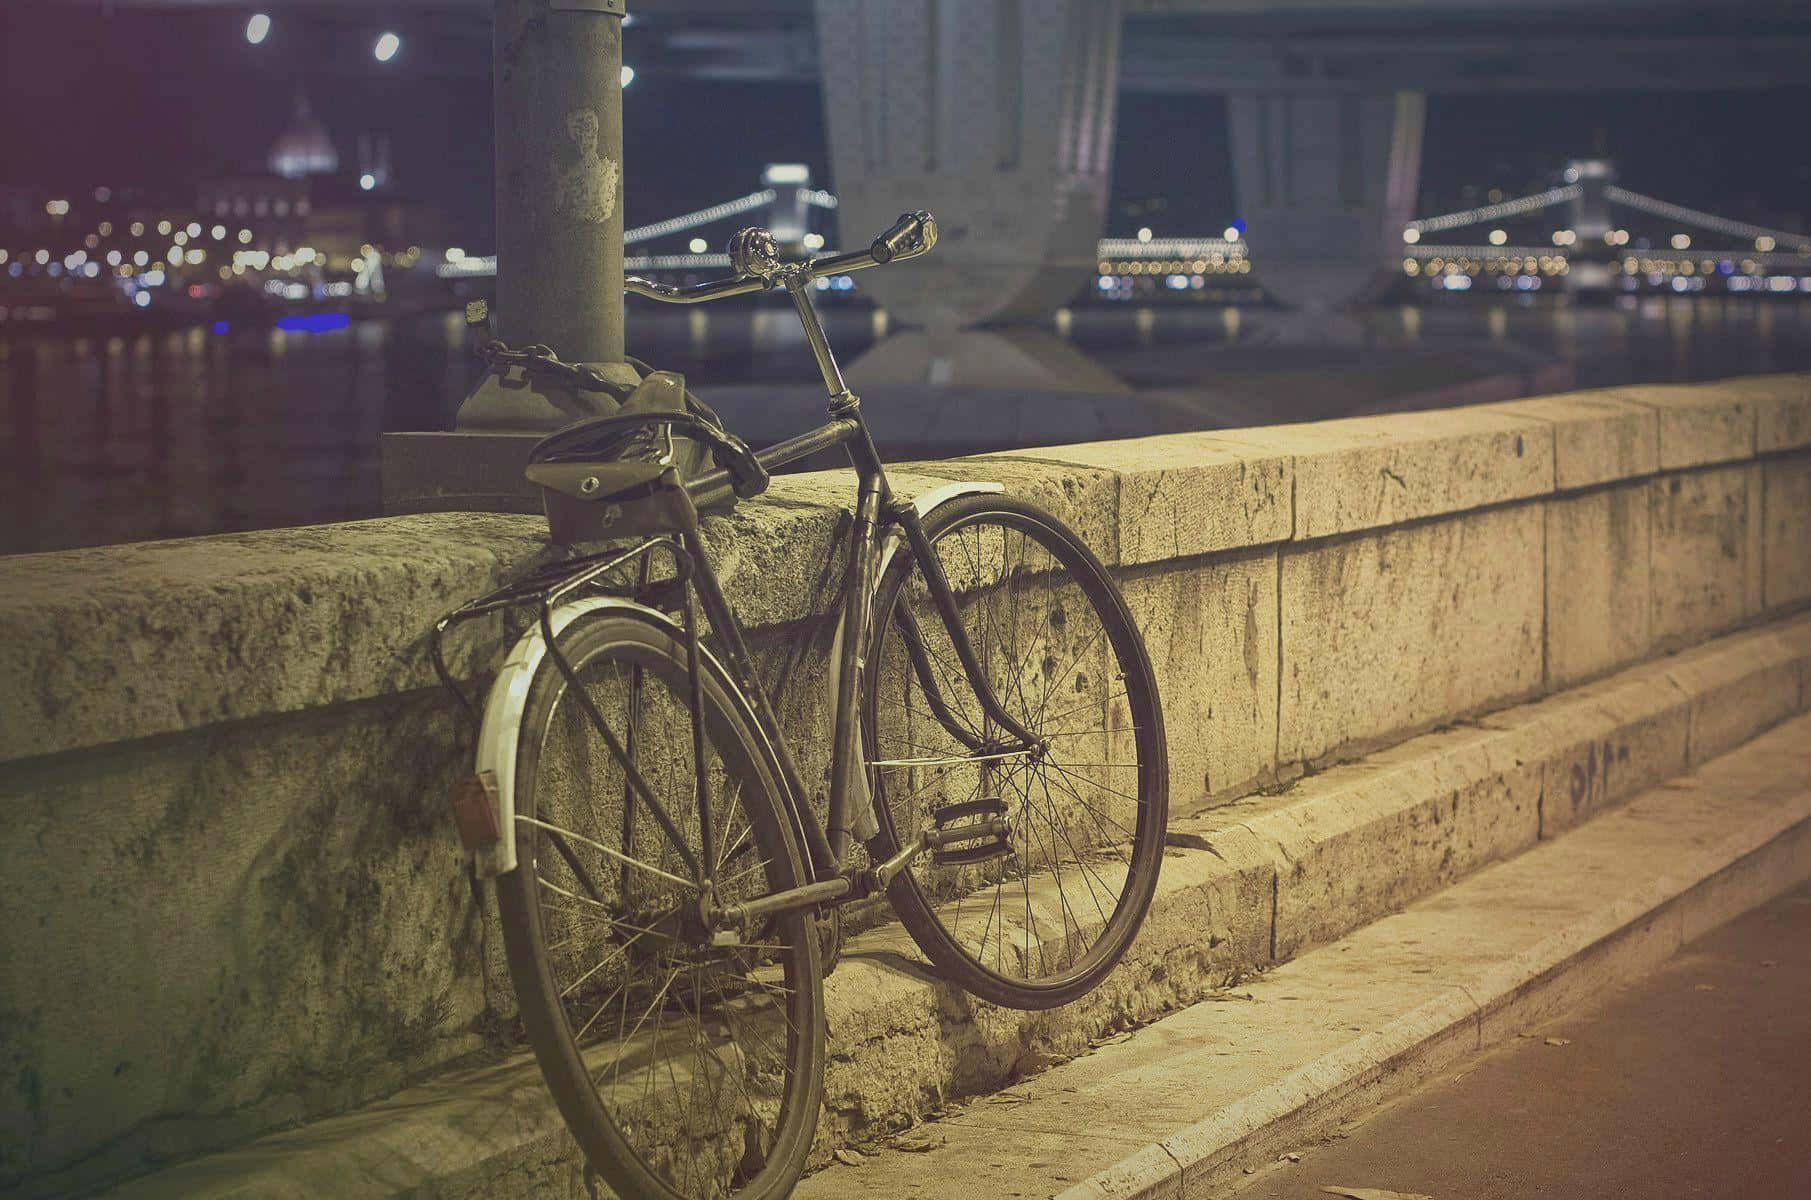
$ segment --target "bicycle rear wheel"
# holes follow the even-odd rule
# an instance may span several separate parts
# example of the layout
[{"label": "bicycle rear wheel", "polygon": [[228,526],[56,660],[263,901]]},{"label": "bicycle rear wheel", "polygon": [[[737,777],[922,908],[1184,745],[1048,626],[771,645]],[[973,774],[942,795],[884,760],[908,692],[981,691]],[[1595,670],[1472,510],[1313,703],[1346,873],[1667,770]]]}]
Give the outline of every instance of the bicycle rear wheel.
[{"label": "bicycle rear wheel", "polygon": [[938,822],[938,813],[997,801],[1010,827],[1010,853],[978,862],[924,854],[894,880],[888,892],[903,923],[933,963],[970,991],[1000,1005],[1036,1009],[1067,1003],[1096,985],[1124,954],[1146,912],[1158,878],[1167,812],[1167,767],[1160,707],[1148,657],[1122,598],[1106,570],[1072,531],[1033,505],[995,495],[964,497],[934,509],[924,524],[982,671],[1003,709],[1040,741],[1031,753],[998,753],[1007,732],[982,710],[914,555],[902,548],[888,566],[877,593],[864,700],[865,748],[880,833],[869,846],[874,856],[888,856]]},{"label": "bicycle rear wheel", "polygon": [[746,709],[727,680],[704,659],[702,689],[706,803],[699,804],[685,643],[651,618],[606,609],[579,616],[558,635],[558,646],[604,722],[647,783],[673,829],[629,786],[626,771],[550,654],[530,683],[521,719],[515,796],[519,866],[496,881],[505,942],[526,1033],[565,1121],[593,1166],[620,1195],[645,1200],[781,1197],[791,1191],[810,1147],[822,1094],[824,1024],[818,944],[809,915],[795,910],[726,945],[715,944],[700,915],[700,873],[714,875],[716,903],[734,903],[805,883],[800,855]]}]

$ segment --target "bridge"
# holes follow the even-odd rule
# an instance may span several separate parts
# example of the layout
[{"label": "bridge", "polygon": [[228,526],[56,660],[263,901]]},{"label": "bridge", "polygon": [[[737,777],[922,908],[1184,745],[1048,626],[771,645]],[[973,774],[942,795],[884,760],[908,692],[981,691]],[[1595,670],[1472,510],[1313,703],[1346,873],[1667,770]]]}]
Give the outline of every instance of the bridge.
[{"label": "bridge", "polygon": [[[1442,94],[1507,90],[1584,90],[1641,87],[1754,88],[1791,80],[1811,51],[1811,22],[1800,5],[1774,0],[1720,0],[1711,20],[1704,5],[1674,0],[1526,0],[1511,7],[1494,0],[1110,0],[1124,12],[1120,90],[1153,93],[1219,92],[1244,88],[1344,90],[1409,87]],[[814,82],[824,77],[817,0],[633,0],[628,53],[638,74],[724,81]],[[477,75],[488,73],[491,0],[408,0],[387,6],[383,21],[401,31],[415,60],[431,58],[441,70]],[[360,0],[264,0],[258,7],[279,21],[324,23],[345,31],[345,69],[362,69],[369,60],[368,40],[356,19],[371,7]],[[240,22],[248,5],[239,0],[111,0],[110,8],[229,9]],[[68,5],[91,5],[93,0],[53,0]]]},{"label": "bridge", "polygon": [[[644,77],[820,82],[837,194],[848,230],[885,228],[904,194],[944,217],[951,253],[865,284],[904,323],[949,332],[987,324],[1039,322],[1119,252],[1101,245],[1118,94],[1129,90],[1226,94],[1235,186],[1267,292],[1283,303],[1323,316],[1373,288],[1380,270],[1452,262],[1427,239],[1405,253],[1428,104],[1449,93],[1555,89],[1767,87],[1798,83],[1811,52],[1811,8],[1784,0],[1537,0],[1506,6],[1494,0],[1045,0],[955,0],[908,6],[893,0],[636,0],[619,44],[625,61]],[[387,15],[417,62],[470,77],[488,74],[498,0],[420,0]],[[317,20],[326,25],[319,70],[371,70],[368,6],[348,0],[269,0],[273,22]],[[537,313],[566,344],[583,345],[596,315],[591,300],[570,308],[570,327]],[[557,264],[536,262],[535,278],[570,283],[575,296],[610,273],[576,262],[569,280]],[[205,10],[226,0],[114,0]],[[566,145],[560,128],[530,158],[548,162]],[[1579,251],[1516,243],[1552,264]],[[1214,247],[1162,261],[1213,264]],[[663,262],[684,270],[684,253],[659,251]],[[531,223],[500,220],[506,232]]]},{"label": "bridge", "polygon": [[[1575,291],[1662,289],[1680,293],[1703,292],[1708,285],[1730,293],[1811,293],[1811,234],[1781,230],[1680,205],[1619,186],[1610,163],[1592,159],[1567,166],[1561,184],[1529,195],[1411,220],[1402,228],[1402,273],[1444,291],[1469,291],[1479,278],[1494,279],[1501,290],[1528,292],[1561,284]],[[624,231],[627,270],[697,276],[729,269],[730,256],[707,248],[724,242],[732,229],[755,223],[771,229],[781,244],[794,252],[820,250],[831,237],[827,219],[840,205],[835,193],[812,187],[807,167],[776,163],[765,171],[761,190]],[[1229,227],[1218,235],[1158,235],[1146,228],[1135,238],[1102,238],[1096,243],[1096,287],[1110,300],[1153,293],[1199,291],[1208,279],[1264,282],[1262,258],[1254,260],[1240,228]],[[465,256],[436,268],[443,280],[495,275],[495,256]],[[1427,240],[1469,229],[1487,230],[1482,241]],[[848,287],[848,280],[824,279],[818,285],[827,291]],[[1720,243],[1693,238],[1699,232],[1718,235]],[[1635,233],[1614,219],[1626,211]],[[685,249],[661,244],[686,237]]]}]

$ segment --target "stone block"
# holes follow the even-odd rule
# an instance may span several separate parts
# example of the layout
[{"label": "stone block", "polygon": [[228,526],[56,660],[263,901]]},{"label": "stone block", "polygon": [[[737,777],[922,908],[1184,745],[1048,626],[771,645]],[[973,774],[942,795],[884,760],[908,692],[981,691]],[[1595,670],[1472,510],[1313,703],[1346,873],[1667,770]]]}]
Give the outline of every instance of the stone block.
[{"label": "stone block", "polygon": [[1211,797],[1237,792],[1274,775],[1277,721],[1277,557],[1274,551],[1224,555],[1181,569],[1139,572],[1121,581],[1124,592],[1142,634],[1157,677],[1168,742],[1172,812],[1181,812]]},{"label": "stone block", "polygon": [[[534,559],[544,550],[545,520],[526,516],[444,513],[0,558],[0,672],[33,686],[0,689],[0,761],[187,730],[218,722],[293,712],[433,685],[426,635],[436,618]],[[462,676],[496,660],[499,627],[489,622],[454,640],[451,667]]]},{"label": "stone block", "polygon": [[1290,459],[1285,454],[1227,447],[1212,434],[1178,434],[1011,452],[1000,457],[1041,459],[1112,472],[1119,478],[1117,545],[1120,565],[1129,566],[1287,540],[1292,528]]},{"label": "stone block", "polygon": [[0,1158],[7,1172],[52,1170],[78,1160],[123,1171],[382,1096],[416,1073],[481,1047],[487,934],[444,803],[465,752],[448,703],[437,694],[321,709],[277,722],[248,722],[91,753],[39,759],[8,769],[0,794],[8,819],[0,846],[15,878],[33,882],[14,891],[0,933],[10,1019],[0,1026],[0,1057],[28,1100],[20,1121],[0,1122]]},{"label": "stone block", "polygon": [[[785,735],[786,743],[806,794],[804,800],[819,821],[827,821],[835,699],[830,678],[834,624],[826,620],[803,620],[749,631],[748,640],[753,667]],[[896,645],[889,656],[901,654]]]},{"label": "stone block", "polygon": [[1127,989],[1126,1009],[1148,1012],[1178,1001],[1186,1004],[1203,992],[1270,964],[1273,923],[1274,867],[1270,847],[1245,827],[1214,827],[1211,822],[1182,819],[1172,823],[1162,874],[1148,915],[1124,962],[1124,977],[1116,983],[1111,975],[1104,986]]},{"label": "stone block", "polygon": [[967,458],[908,464],[904,469],[941,484],[954,481],[984,481],[1002,483],[1008,495],[1041,506],[1071,528],[1102,561],[1110,566],[1119,562],[1119,477],[1111,470],[1067,463],[1047,449],[982,455]]},{"label": "stone block", "polygon": [[1811,455],[1797,455],[1769,459],[1762,462],[1764,530],[1762,551],[1764,606],[1769,612],[1811,600]]},{"label": "stone block", "polygon": [[1474,513],[1457,518],[1284,550],[1281,575],[1282,647],[1278,764],[1310,761],[1397,737],[1531,695],[1542,686],[1543,516],[1540,505],[1527,505]]},{"label": "stone block", "polygon": [[1760,467],[1751,464],[1663,476],[1650,481],[1652,556],[1651,598],[1653,639],[1658,648],[1677,647],[1736,626],[1760,610]]},{"label": "stone block", "polygon": [[1548,839],[1686,770],[1690,715],[1689,699],[1661,671],[1645,667],[1598,683],[1483,718],[1483,727],[1502,731],[1501,750],[1521,760],[1540,762],[1542,772],[1540,836]]},{"label": "stone block", "polygon": [[[532,449],[548,431],[488,432],[454,431],[385,432],[379,437],[380,475],[384,512],[388,515],[452,511],[542,513],[541,490],[524,476]],[[496,376],[486,375],[486,387]]]},{"label": "stone block", "polygon": [[1811,615],[1780,623],[1773,627],[1773,632],[1788,649],[1790,656],[1800,663],[1801,683],[1799,701],[1800,712],[1811,708]]},{"label": "stone block", "polygon": [[1490,410],[1550,422],[1553,431],[1555,487],[1561,491],[1588,487],[1653,474],[1658,468],[1658,419],[1653,408],[1619,398],[1612,392],[1587,392],[1516,400],[1489,406]]},{"label": "stone block", "polygon": [[1643,657],[1651,644],[1649,540],[1651,514],[1647,483],[1634,482],[1553,499],[1546,504],[1546,689],[1564,688]]},{"label": "stone block", "polygon": [[1484,409],[1449,409],[1357,418],[1246,431],[1221,431],[1213,439],[1231,445],[1294,456],[1295,540],[1306,540],[1472,509],[1551,492],[1554,485],[1553,430],[1547,421]]},{"label": "stone block", "polygon": [[1614,389],[1611,395],[1652,408],[1657,413],[1659,469],[1670,470],[1749,458],[1754,454],[1756,441],[1756,404],[1744,380],[1736,379],[1713,384],[1671,385]]},{"label": "stone block", "polygon": [[1488,735],[1464,729],[1414,740],[1357,771],[1339,767],[1296,784],[1288,806],[1248,822],[1252,832],[1275,843],[1277,858],[1275,958],[1280,961],[1394,910],[1480,866],[1533,845],[1539,834],[1542,765],[1491,752]]},{"label": "stone block", "polygon": [[1741,382],[1754,396],[1757,408],[1756,452],[1766,454],[1811,447],[1811,373],[1744,378]]},{"label": "stone block", "polygon": [[1049,1012],[1021,1012],[980,1004],[921,964],[922,956],[896,926],[858,935],[825,985],[834,1049],[827,1069],[825,1119],[818,1154],[827,1159],[829,1145],[921,1116],[945,1097],[995,1087],[1007,1081],[1030,1046],[1077,1055],[1100,1033],[1182,1007],[1270,962],[1274,868],[1271,848],[1246,829],[1196,826],[1174,831],[1150,910],[1126,956],[1101,985],[1079,1000]]},{"label": "stone block", "polygon": [[1688,762],[1694,767],[1737,747],[1791,716],[1798,708],[1801,664],[1792,646],[1769,631],[1683,653],[1666,664],[1666,676],[1688,697],[1690,711]]},{"label": "stone block", "polygon": [[[707,548],[740,622],[749,630],[833,616],[840,602],[844,540],[857,497],[854,471],[838,469],[776,478],[760,501],[740,505],[725,516],[707,518],[703,525]],[[1100,514],[1112,512],[1103,488],[1096,487],[1081,495],[1076,472],[1042,464],[1008,464],[1004,469],[989,460],[953,460],[943,463],[908,464],[887,473],[895,494],[906,501],[954,482],[996,482],[1007,486],[1007,492],[1043,505],[1077,532],[1097,554],[1111,562],[1110,522]]]}]

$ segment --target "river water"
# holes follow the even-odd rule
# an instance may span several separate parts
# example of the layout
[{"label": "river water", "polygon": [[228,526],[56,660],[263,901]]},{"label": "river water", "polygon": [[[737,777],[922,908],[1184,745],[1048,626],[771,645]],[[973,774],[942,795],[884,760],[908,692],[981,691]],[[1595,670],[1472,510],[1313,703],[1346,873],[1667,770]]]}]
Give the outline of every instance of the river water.
[{"label": "river water", "polygon": [[[0,437],[5,441],[0,554],[378,516],[378,439],[385,430],[444,428],[479,371],[457,313],[366,321],[323,333],[201,328],[101,337],[0,327]],[[1647,299],[1624,307],[1590,308],[1453,298],[1449,303],[1380,310],[1368,319],[1361,348],[1298,349],[1269,340],[1273,314],[1251,309],[1094,307],[1059,318],[1058,331],[1138,388],[1217,387],[1220,403],[1201,408],[1201,427],[1314,419],[1381,407],[1378,389],[1421,392],[1492,369],[1490,360],[1569,363],[1582,387],[1811,369],[1811,301],[1731,298]],[[630,345],[637,355],[685,373],[708,402],[712,384],[766,382],[810,385],[816,371],[788,308],[752,305],[740,309],[642,312],[631,316]],[[870,345],[881,327],[866,309],[845,307],[826,313],[829,336],[845,361]],[[1368,393],[1356,386],[1353,362],[1377,365]],[[1264,386],[1288,372],[1289,387]]]}]

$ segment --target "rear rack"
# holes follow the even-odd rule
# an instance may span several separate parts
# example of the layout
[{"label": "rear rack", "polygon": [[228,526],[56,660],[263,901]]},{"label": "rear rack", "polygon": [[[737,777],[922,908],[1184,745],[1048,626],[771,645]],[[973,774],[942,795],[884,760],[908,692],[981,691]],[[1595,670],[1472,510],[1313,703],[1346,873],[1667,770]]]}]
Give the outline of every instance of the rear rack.
[{"label": "rear rack", "polygon": [[[445,658],[445,638],[454,628],[478,618],[515,609],[533,608],[544,633],[551,630],[551,612],[563,601],[586,592],[625,597],[670,614],[684,609],[686,584],[695,568],[690,555],[673,535],[651,537],[626,550],[620,547],[539,565],[521,577],[465,603],[437,620],[430,636],[430,659],[439,681],[457,700],[461,712],[476,733],[482,719],[475,701],[452,675]],[[553,637],[547,636],[547,651],[568,680],[575,675]],[[671,555],[672,576],[652,578],[653,558],[659,550]],[[609,580],[610,573],[635,564],[635,579],[626,581]]]}]

